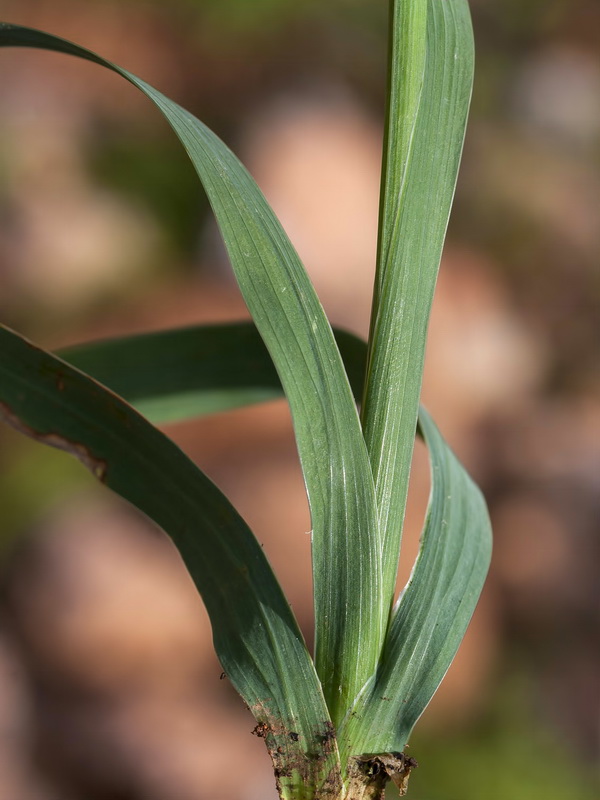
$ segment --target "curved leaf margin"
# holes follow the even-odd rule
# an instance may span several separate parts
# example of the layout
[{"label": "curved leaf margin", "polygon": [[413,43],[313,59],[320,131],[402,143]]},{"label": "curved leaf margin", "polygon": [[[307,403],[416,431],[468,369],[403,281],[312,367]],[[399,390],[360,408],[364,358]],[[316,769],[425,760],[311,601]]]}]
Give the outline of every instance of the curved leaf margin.
[{"label": "curved leaf margin", "polygon": [[483,496],[444,440],[428,413],[421,406],[419,414],[419,428],[428,448],[431,467],[431,493],[418,556],[409,580],[395,608],[378,669],[367,684],[338,733],[342,760],[352,753],[370,754],[402,752],[415,724],[431,700],[454,658],[476,607],[490,565],[492,544],[491,525]]},{"label": "curved leaf margin", "polygon": [[373,479],[358,415],[328,321],[293,247],[251,176],[225,144],[198,119],[136,76],[78,45],[40,31],[4,23],[0,25],[0,46],[34,47],[65,53],[88,60],[114,71],[142,91],[160,110],[182,142],[202,182],[218,222],[240,289],[278,370],[291,410],[311,511],[313,534],[313,584],[315,600],[315,662],[332,719],[337,725],[378,661],[390,612],[381,589],[383,553],[380,540]]},{"label": "curved leaf margin", "polygon": [[186,457],[178,447],[119,397],[65,362],[34,346],[18,334],[0,325],[0,417],[26,435],[42,443],[63,449],[79,458],[98,479],[149,516],[172,537],[205,603],[212,625],[215,648],[225,672],[258,721],[279,777],[282,797],[309,799],[316,795],[334,796],[340,773],[335,739],[329,736],[332,726],[318,679],[295,618],[263,552],[249,528],[217,487]]},{"label": "curved leaf margin", "polygon": [[[450,665],[467,628],[487,574],[491,552],[491,529],[484,499],[437,429],[423,406],[419,414],[419,431],[428,446],[432,476],[431,496],[417,560],[408,583],[395,609],[380,663],[338,732],[343,764],[351,756],[401,752],[416,721],[424,711]],[[196,394],[195,413],[203,413],[202,393],[229,390],[283,392],[266,349],[251,322],[144,335],[114,342],[95,343],[65,352],[83,368],[103,366],[95,374],[110,384],[118,381],[114,363],[120,346],[130,370],[130,379],[136,384],[135,397],[159,394],[168,406],[170,388],[168,380],[158,383],[144,372],[142,351],[159,354],[153,365],[162,374],[185,352],[201,352],[205,339],[209,351],[216,345],[231,368],[239,387],[225,388],[219,363],[201,375],[185,366],[185,356],[181,364],[181,377]],[[367,344],[351,334],[334,329],[355,396],[361,397],[367,354]],[[177,412],[177,383],[170,415]]]},{"label": "curved leaf margin", "polygon": [[372,312],[368,371],[362,413],[364,432],[374,477],[383,550],[386,554],[382,584],[391,604],[394,593],[421,388],[428,320],[462,152],[473,81],[473,39],[468,0],[392,0],[389,102],[380,219],[377,272]]}]

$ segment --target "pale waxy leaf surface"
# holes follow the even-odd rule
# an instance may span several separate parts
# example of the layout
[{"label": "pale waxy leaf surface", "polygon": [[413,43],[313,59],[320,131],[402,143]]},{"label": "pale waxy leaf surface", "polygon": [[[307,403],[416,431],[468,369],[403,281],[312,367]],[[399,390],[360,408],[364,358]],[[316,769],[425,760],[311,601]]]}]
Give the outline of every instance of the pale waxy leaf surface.
[{"label": "pale waxy leaf surface", "polygon": [[[415,59],[403,97],[392,98],[388,126],[388,141],[368,388],[365,394],[365,426],[385,535],[385,577],[381,584],[382,541],[378,540],[373,486],[353,404],[327,322],[291,246],[247,173],[219,140],[195,119],[140,80],[80,48],[44,34],[7,26],[0,30],[0,43],[40,46],[88,58],[121,73],[156,102],[180,136],[200,174],[220,224],[242,291],[270,352],[291,405],[314,520],[322,522],[322,537],[315,537],[315,577],[317,620],[317,662],[335,723],[347,712],[339,730],[344,756],[401,750],[413,725],[431,697],[455,653],[478,597],[489,559],[489,524],[481,497],[426,416],[421,421],[431,451],[434,477],[429,517],[413,579],[391,621],[382,659],[377,663],[395,575],[416,417],[426,325],[454,185],[470,92],[471,41],[467,5],[459,0],[418,0],[414,3],[393,3],[394,45],[401,25],[411,24],[401,36]],[[207,400],[206,389],[179,385],[175,412],[165,391],[150,413],[182,415],[194,408],[200,394],[215,408],[271,396],[273,385],[223,386]],[[433,512],[447,501],[439,499],[449,485],[455,506],[453,522]],[[419,61],[425,4],[427,8],[425,58]],[[388,690],[396,701],[382,709],[378,689]],[[396,145],[393,131],[404,128]],[[436,592],[435,609],[426,599]],[[463,120],[455,107],[464,105]],[[419,595],[418,584],[428,587]],[[241,236],[240,220],[247,226]]]},{"label": "pale waxy leaf surface", "polygon": [[1,24],[0,45],[36,47],[71,54],[105,66],[135,85],[158,106],[180,139],[200,177],[216,217],[242,294],[276,367],[290,405],[311,511],[313,534],[313,579],[315,599],[315,662],[332,719],[338,723],[377,663],[389,612],[383,601],[380,582],[382,557],[372,476],[357,411],[329,323],[294,249],[250,174],[217,136],[191,114],[129,72],[72,43],[33,29]]},{"label": "pale waxy leaf surface", "polygon": [[345,753],[373,753],[402,752],[413,727],[434,694],[452,661],[475,609],[490,563],[492,542],[490,521],[483,496],[456,458],[426,411],[420,408],[419,427],[429,451],[432,483],[429,505],[418,556],[410,578],[394,611],[378,670],[369,682],[338,733],[342,760]]},{"label": "pale waxy leaf surface", "polygon": [[376,283],[371,327],[369,360],[363,407],[363,426],[373,472],[385,557],[383,582],[388,604],[393,599],[420,394],[428,320],[462,150],[473,79],[473,41],[467,0],[392,0],[390,76]]},{"label": "pale waxy leaf surface", "polygon": [[[491,551],[491,529],[483,497],[452,452],[425,410],[420,408],[420,431],[429,449],[432,477],[431,496],[419,555],[409,582],[394,612],[380,664],[338,733],[343,759],[351,755],[402,752],[414,724],[431,699],[457,651],[478,599],[488,569]],[[201,378],[192,367],[201,352],[218,347],[229,364],[241,390],[254,402],[253,390],[283,394],[266,348],[250,322],[233,325],[200,327],[87,345],[63,353],[110,385],[131,393],[128,397],[134,402],[161,399],[153,408],[167,410],[167,419],[179,418],[185,411],[177,399],[183,385],[191,389],[196,397],[195,415],[204,413],[203,392],[214,398],[215,391],[241,399],[228,376],[224,381],[219,362],[209,359]],[[367,344],[350,334],[334,330],[356,398],[361,396],[367,351]],[[181,379],[157,381],[145,367],[138,368],[124,355],[122,363],[130,363],[133,372],[126,387],[120,379],[117,357],[119,345],[125,354],[137,353],[139,364],[146,360],[141,351],[156,352],[155,369],[169,377],[169,363],[180,361]]]},{"label": "pale waxy leaf surface", "polygon": [[[282,778],[283,795],[311,798],[325,780],[335,776],[338,767],[335,747],[323,755],[322,741],[330,721],[314,667],[294,617],[262,549],[249,528],[217,487],[188,459],[176,445],[115,394],[61,360],[40,349],[7,328],[0,325],[0,418],[35,440],[64,450],[78,457],[99,480],[140,509],[171,536],[203,598],[211,620],[216,651],[226,673],[259,722],[268,724],[273,730],[266,744],[280,762],[294,765],[289,777]],[[289,731],[299,734],[291,739]]]}]

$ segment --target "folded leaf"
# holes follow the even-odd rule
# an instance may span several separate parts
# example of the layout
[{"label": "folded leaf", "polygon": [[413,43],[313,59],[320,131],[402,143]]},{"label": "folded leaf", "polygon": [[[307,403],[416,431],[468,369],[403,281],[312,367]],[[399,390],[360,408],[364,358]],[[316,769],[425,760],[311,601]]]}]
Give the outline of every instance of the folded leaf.
[{"label": "folded leaf", "polygon": [[430,701],[452,661],[475,609],[489,566],[491,555],[491,528],[485,502],[480,492],[443,439],[427,412],[421,408],[418,422],[430,455],[432,488],[419,554],[409,581],[395,609],[378,670],[367,684],[339,731],[342,759],[349,754],[372,754],[402,752],[414,725]]}]

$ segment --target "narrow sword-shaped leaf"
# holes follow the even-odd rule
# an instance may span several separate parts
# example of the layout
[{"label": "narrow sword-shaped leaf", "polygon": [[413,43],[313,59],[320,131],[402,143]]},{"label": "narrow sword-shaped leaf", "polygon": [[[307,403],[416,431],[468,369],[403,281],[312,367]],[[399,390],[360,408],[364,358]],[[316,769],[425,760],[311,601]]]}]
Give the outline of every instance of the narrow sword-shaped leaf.
[{"label": "narrow sword-shaped leaf", "polygon": [[[281,382],[268,352],[253,322],[242,322],[183,328],[97,341],[66,348],[58,352],[58,356],[105,385],[124,398],[154,423],[167,423],[283,397]],[[355,398],[361,398],[366,360],[366,343],[348,332],[333,330]]]},{"label": "narrow sword-shaped leaf", "polygon": [[216,217],[242,294],[278,371],[290,405],[311,511],[313,531],[313,577],[315,600],[315,661],[332,718],[337,724],[377,663],[389,614],[381,592],[381,544],[379,536],[373,481],[358,415],[328,321],[294,249],[252,178],[231,151],[199,120],[131,73],[72,43],[32,29],[3,24],[0,28],[0,45],[29,46],[71,54],[105,66],[135,85],[157,105],[184,145],[200,177]]},{"label": "narrow sword-shaped leaf", "polygon": [[378,670],[370,680],[338,733],[342,760],[349,754],[402,752],[414,725],[425,709],[450,665],[466,630],[481,592],[491,558],[491,528],[485,502],[480,492],[443,439],[427,412],[421,407],[418,424],[429,450],[432,485],[428,511],[418,557],[409,581],[395,609]]},{"label": "narrow sword-shaped leaf", "polygon": [[[413,574],[394,614],[379,667],[338,733],[343,757],[401,751],[415,723],[436,690],[459,645],[479,597],[489,563],[491,544],[490,525],[483,498],[442,438],[426,411],[420,408],[420,430],[429,448],[432,473],[432,489],[425,529]],[[171,415],[184,410],[177,402],[182,387],[189,387],[197,398],[196,413],[204,412],[203,392],[231,392],[239,399],[238,391],[282,392],[268,353],[251,322],[245,324],[181,330],[80,347],[66,352],[82,367],[94,367],[97,377],[132,392],[139,401],[161,399],[152,409],[167,410],[172,399]],[[356,398],[361,395],[366,359],[366,344],[350,334],[335,331]],[[134,359],[123,359],[134,372],[124,385],[115,366],[119,343],[125,354],[157,353],[155,368],[168,379],[160,382],[135,365]],[[230,378],[223,379],[219,364],[209,358],[201,380],[192,368],[207,341],[207,352],[218,346],[232,368],[239,387],[234,387]],[[179,360],[180,377],[173,382],[169,376],[169,363]]]},{"label": "narrow sword-shaped leaf", "polygon": [[467,0],[392,0],[389,103],[386,136],[377,272],[371,327],[369,362],[363,408],[363,426],[373,472],[385,556],[383,583],[388,602],[392,602],[395,583],[421,385],[428,320],[459,165],[472,86],[473,44]]},{"label": "narrow sword-shaped leaf", "polygon": [[178,447],[118,397],[66,363],[36,347],[17,334],[0,325],[0,418],[39,442],[63,449],[79,458],[99,480],[143,511],[171,536],[203,598],[211,619],[215,648],[226,673],[263,728],[275,766],[280,772],[282,797],[310,799],[328,785],[333,795],[339,768],[334,740],[325,750],[322,741],[329,731],[329,717],[314,667],[294,617],[263,552],[249,528],[214,484],[180,451]]}]

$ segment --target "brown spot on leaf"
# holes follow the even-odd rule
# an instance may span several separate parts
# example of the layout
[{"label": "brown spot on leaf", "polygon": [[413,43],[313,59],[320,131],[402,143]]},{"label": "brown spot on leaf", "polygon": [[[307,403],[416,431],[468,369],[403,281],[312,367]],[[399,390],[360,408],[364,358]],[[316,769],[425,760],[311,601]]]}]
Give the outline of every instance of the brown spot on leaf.
[{"label": "brown spot on leaf", "polygon": [[341,793],[341,777],[335,741],[335,732],[329,720],[323,723],[314,732],[294,730],[290,724],[285,724],[279,716],[273,713],[269,697],[256,703],[250,708],[258,723],[253,733],[263,739],[272,760],[277,789],[280,797],[294,793],[299,785],[311,785],[317,787],[315,796],[323,800],[338,800]]},{"label": "brown spot on leaf", "polygon": [[270,727],[265,723],[258,723],[252,731],[252,734],[260,738],[265,738],[270,731]]},{"label": "brown spot on leaf", "polygon": [[316,737],[317,741],[321,744],[321,748],[323,755],[327,755],[335,749],[335,743],[336,735],[334,725],[329,721],[325,721],[322,731],[317,734]]},{"label": "brown spot on leaf", "polygon": [[417,760],[402,753],[386,753],[373,756],[356,759],[356,768],[351,780],[358,785],[357,793],[363,797],[372,800],[380,800],[384,797],[386,784],[391,780],[397,788],[400,797],[407,794],[409,776],[412,770],[418,766]]},{"label": "brown spot on leaf", "polygon": [[0,417],[12,427],[19,432],[38,442],[48,445],[73,455],[101,482],[106,482],[107,464],[105,460],[95,457],[84,444],[72,441],[54,432],[46,433],[39,432],[25,423],[5,404],[0,402]]}]

